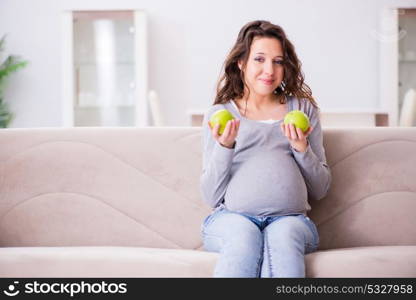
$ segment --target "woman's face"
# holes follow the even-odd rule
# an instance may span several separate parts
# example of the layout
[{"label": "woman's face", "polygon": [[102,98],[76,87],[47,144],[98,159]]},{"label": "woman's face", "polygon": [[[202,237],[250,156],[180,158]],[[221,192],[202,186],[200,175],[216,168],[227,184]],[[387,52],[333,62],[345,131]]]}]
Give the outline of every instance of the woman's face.
[{"label": "woman's face", "polygon": [[[249,56],[244,71],[244,79],[250,90],[250,94],[254,93],[255,95],[264,96],[272,94],[277,87],[281,84],[284,75],[283,58],[283,50],[280,41],[274,38],[261,37],[259,38],[255,38],[251,44]],[[240,68],[243,66],[239,63]]]}]

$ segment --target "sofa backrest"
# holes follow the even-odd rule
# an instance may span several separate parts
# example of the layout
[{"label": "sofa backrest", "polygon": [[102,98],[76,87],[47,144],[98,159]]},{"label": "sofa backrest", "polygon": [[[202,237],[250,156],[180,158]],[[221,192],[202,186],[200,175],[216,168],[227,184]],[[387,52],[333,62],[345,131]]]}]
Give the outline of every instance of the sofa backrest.
[{"label": "sofa backrest", "polygon": [[329,192],[325,198],[311,203],[312,209],[309,215],[317,223],[320,234],[320,249],[327,249],[360,246],[387,245],[416,245],[416,128],[406,127],[370,127],[366,128],[325,128],[324,133],[324,144],[332,175],[332,183]]},{"label": "sofa backrest", "polygon": [[[161,128],[132,128],[8,129],[0,130],[0,246],[133,246],[196,249],[201,249],[200,225],[210,210],[201,200],[199,185],[201,166],[201,129],[197,127],[165,127]],[[374,128],[324,129],[324,140],[328,162],[333,176],[331,188],[326,198],[311,202],[312,209],[309,215],[317,223],[321,239],[321,249],[378,245],[416,245],[416,128],[386,128]]]},{"label": "sofa backrest", "polygon": [[88,128],[48,129],[10,129],[0,130],[0,246],[132,246],[197,249],[201,247],[200,224],[210,210],[200,199],[199,184],[199,175],[201,168],[201,141],[199,128]]}]

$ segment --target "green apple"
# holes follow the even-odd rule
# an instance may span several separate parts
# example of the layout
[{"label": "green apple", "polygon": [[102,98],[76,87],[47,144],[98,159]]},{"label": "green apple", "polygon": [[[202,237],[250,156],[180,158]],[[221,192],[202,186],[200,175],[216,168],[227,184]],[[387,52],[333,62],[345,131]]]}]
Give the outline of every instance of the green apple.
[{"label": "green apple", "polygon": [[304,132],[306,132],[309,128],[310,124],[308,116],[303,112],[299,110],[293,110],[289,112],[285,116],[284,120],[284,124],[294,124],[295,127],[299,128]]},{"label": "green apple", "polygon": [[234,119],[234,117],[229,111],[225,109],[222,109],[217,111],[211,116],[210,121],[210,122],[213,128],[216,124],[220,124],[219,132],[220,136],[224,131],[227,122]]}]

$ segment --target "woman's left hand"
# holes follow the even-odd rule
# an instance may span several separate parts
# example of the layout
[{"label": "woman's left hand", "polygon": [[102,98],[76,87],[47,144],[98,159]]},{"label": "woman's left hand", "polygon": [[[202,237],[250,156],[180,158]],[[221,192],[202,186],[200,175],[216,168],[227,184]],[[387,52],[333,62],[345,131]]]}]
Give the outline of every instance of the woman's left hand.
[{"label": "woman's left hand", "polygon": [[282,122],[280,127],[282,132],[288,139],[292,147],[299,152],[305,152],[307,148],[308,144],[307,137],[309,136],[313,129],[313,127],[311,127],[305,132],[304,133],[301,129],[297,128],[292,124],[285,124]]}]

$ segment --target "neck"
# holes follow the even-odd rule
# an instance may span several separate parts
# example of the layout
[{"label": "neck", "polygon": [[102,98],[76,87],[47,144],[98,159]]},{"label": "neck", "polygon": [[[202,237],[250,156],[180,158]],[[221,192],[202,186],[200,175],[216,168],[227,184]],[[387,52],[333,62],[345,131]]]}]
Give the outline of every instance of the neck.
[{"label": "neck", "polygon": [[244,100],[248,102],[248,106],[249,106],[253,109],[260,110],[266,106],[267,106],[274,102],[269,96],[253,96],[251,97],[247,97],[243,98]]},{"label": "neck", "polygon": [[263,115],[264,113],[268,114],[272,111],[278,109],[281,105],[280,101],[277,101],[284,95],[280,96],[273,94],[266,96],[255,96],[257,97],[251,96],[249,97],[245,96],[235,101],[236,102],[241,114],[246,117],[260,114]]},{"label": "neck", "polygon": [[276,103],[280,103],[277,101],[279,97],[274,94],[264,96],[258,95],[254,95],[250,94],[247,98],[245,95],[242,99],[244,104],[245,104],[247,100],[247,108],[251,111],[262,111],[267,110],[272,106],[276,105]]}]

